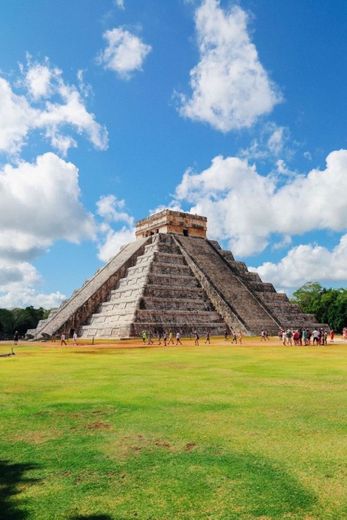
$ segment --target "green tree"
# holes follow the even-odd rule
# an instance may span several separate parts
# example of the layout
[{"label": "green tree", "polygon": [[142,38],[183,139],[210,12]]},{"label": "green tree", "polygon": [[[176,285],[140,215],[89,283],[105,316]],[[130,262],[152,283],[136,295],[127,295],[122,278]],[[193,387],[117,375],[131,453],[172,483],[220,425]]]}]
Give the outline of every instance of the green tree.
[{"label": "green tree", "polygon": [[0,309],[0,337],[7,337],[12,335],[13,331],[13,315],[11,311],[7,309]]},{"label": "green tree", "polygon": [[296,291],[293,294],[292,301],[297,304],[305,312],[314,314],[319,322],[329,324],[330,327],[339,332],[347,325],[347,289],[329,289],[323,288],[318,282],[308,282]]}]

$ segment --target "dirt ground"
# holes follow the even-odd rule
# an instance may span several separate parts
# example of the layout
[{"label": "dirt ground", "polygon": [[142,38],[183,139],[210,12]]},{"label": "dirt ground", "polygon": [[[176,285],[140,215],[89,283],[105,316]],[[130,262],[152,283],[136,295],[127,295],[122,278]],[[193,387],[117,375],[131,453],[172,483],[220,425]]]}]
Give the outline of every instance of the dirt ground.
[{"label": "dirt ground", "polygon": [[[104,339],[98,339],[93,342],[89,339],[79,338],[75,347],[71,338],[67,340],[67,345],[60,346],[60,340],[52,341],[35,341],[37,342],[19,340],[19,346],[37,346],[51,348],[82,348],[87,350],[96,348],[101,349],[135,349],[172,348],[195,347],[193,338],[181,338],[182,345],[175,345],[164,346],[162,341],[160,346],[157,338],[153,338],[153,344],[148,345],[139,338],[126,339],[122,340]],[[262,347],[279,345],[284,348],[307,348],[303,346],[283,347],[282,342],[278,337],[274,336],[265,341],[260,336],[243,336],[241,346],[248,347],[253,347],[257,346]],[[234,346],[230,337],[226,340],[222,337],[212,337],[210,345],[218,347]],[[333,344],[328,338],[328,343],[326,347],[330,345],[347,345],[347,340],[340,335],[335,336]],[[205,338],[201,337],[199,341],[199,347],[207,346],[205,342]],[[1,341],[0,345],[11,345],[12,341]],[[317,348],[322,348],[322,346],[318,346]],[[240,341],[237,345],[240,346]]]}]

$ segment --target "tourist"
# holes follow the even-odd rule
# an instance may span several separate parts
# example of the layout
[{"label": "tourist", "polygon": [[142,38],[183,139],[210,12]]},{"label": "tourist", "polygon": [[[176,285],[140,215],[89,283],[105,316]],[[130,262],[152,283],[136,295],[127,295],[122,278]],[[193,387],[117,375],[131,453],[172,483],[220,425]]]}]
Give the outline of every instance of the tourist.
[{"label": "tourist", "polygon": [[243,336],[243,334],[241,330],[239,330],[237,334],[238,338],[239,344],[242,344]]},{"label": "tourist", "polygon": [[208,330],[206,333],[205,340],[205,344],[210,344],[210,333]]},{"label": "tourist", "polygon": [[163,345],[166,346],[167,346],[167,333],[168,332],[164,331],[163,336]]},{"label": "tourist", "polygon": [[307,346],[308,344],[308,333],[307,329],[303,329],[302,334],[302,341],[304,346]]},{"label": "tourist", "polygon": [[228,339],[228,331],[226,328],[224,335],[224,341],[227,341]]},{"label": "tourist", "polygon": [[293,333],[292,331],[289,327],[286,332],[286,342],[287,346],[291,346],[294,344],[292,343]]},{"label": "tourist", "polygon": [[310,345],[311,345],[312,332],[308,329],[307,332],[307,344]]},{"label": "tourist", "polygon": [[286,346],[287,344],[287,335],[285,330],[283,330],[282,335],[282,342],[283,346]]},{"label": "tourist", "polygon": [[151,332],[148,332],[147,337],[147,345],[153,345],[152,336]]},{"label": "tourist", "polygon": [[73,335],[73,345],[76,346],[77,346],[77,339],[78,337],[76,332],[74,332]]},{"label": "tourist", "polygon": [[332,328],[330,331],[330,342],[333,343],[334,341],[335,332]]},{"label": "tourist", "polygon": [[17,331],[15,331],[13,341],[15,346],[19,345],[18,344],[19,338],[19,332]]},{"label": "tourist", "polygon": [[142,331],[142,336],[143,344],[145,344],[147,340],[147,335],[145,330]]},{"label": "tourist", "polygon": [[169,338],[168,345],[172,344],[173,345],[174,345],[173,334],[171,330],[169,332]]},{"label": "tourist", "polygon": [[231,331],[232,341],[231,339],[232,344],[237,344],[237,335],[235,331],[233,330]]},{"label": "tourist", "polygon": [[63,332],[60,337],[60,343],[61,347],[63,345],[67,345],[66,338],[66,336]]},{"label": "tourist", "polygon": [[195,340],[194,342],[195,346],[199,346],[199,335],[196,329],[194,332],[194,336]]},{"label": "tourist", "polygon": [[177,330],[176,337],[176,345],[180,344],[181,345],[182,345],[180,332],[178,331]]},{"label": "tourist", "polygon": [[319,331],[315,328],[312,332],[312,344],[318,346],[320,342],[320,335]]},{"label": "tourist", "polygon": [[297,330],[295,330],[293,334],[294,345],[297,346],[299,345],[300,335],[299,331]]}]

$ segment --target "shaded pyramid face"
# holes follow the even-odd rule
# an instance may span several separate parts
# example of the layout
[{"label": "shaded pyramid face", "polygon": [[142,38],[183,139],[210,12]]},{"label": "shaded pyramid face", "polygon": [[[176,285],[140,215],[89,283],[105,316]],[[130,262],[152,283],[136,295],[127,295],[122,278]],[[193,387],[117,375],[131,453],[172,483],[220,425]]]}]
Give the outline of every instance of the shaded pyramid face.
[{"label": "shaded pyramid face", "polygon": [[143,254],[137,257],[136,264],[128,269],[125,277],[120,280],[116,289],[111,291],[109,299],[102,304],[97,312],[92,315],[88,324],[82,327],[81,332],[82,337],[128,337],[140,335],[144,330],[153,334],[163,333],[164,331],[179,332],[184,335],[189,335],[195,330],[204,335],[207,331],[212,335],[220,335],[225,333],[226,325],[222,317],[217,313],[198,280],[188,265],[179,245],[173,236],[166,234],[157,234],[152,238],[150,243],[145,246]]}]

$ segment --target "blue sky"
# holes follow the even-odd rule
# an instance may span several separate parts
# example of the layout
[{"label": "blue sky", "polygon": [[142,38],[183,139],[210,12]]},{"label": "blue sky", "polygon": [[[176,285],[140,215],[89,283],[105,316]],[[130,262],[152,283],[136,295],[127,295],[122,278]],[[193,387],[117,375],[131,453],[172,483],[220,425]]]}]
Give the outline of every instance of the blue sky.
[{"label": "blue sky", "polygon": [[0,35],[0,305],[56,305],[95,272],[126,241],[132,240],[134,221],[163,206],[197,212],[208,216],[210,236],[258,271],[264,279],[289,292],[311,279],[328,286],[347,286],[347,93],[347,14],[344,1],[299,1],[245,0],[237,3],[224,0],[123,0],[26,1],[12,0],[1,5]]}]

